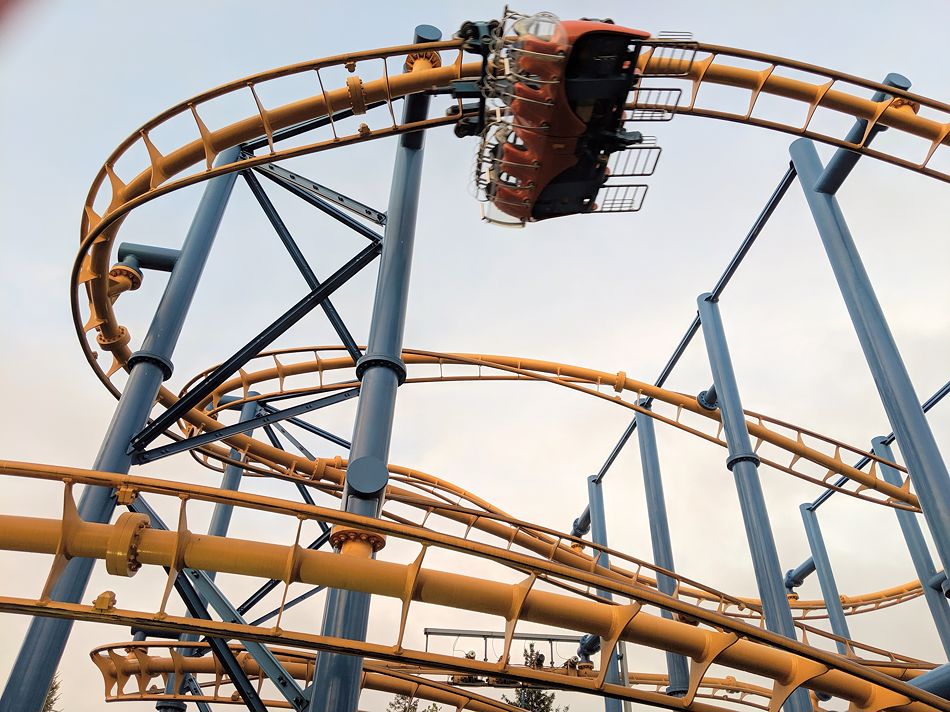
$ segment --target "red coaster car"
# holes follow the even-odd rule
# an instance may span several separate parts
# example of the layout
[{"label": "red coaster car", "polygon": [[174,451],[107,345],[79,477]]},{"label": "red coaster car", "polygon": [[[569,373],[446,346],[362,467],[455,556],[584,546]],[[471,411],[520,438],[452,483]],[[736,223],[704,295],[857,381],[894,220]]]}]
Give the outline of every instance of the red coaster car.
[{"label": "red coaster car", "polygon": [[515,22],[517,38],[509,49],[511,133],[494,151],[495,170],[488,197],[498,210],[522,220],[536,220],[591,211],[598,191],[605,179],[608,154],[626,147],[632,141],[621,131],[624,103],[637,80],[636,63],[640,40],[650,37],[648,32],[621,27],[605,22],[584,20],[559,22],[551,15],[537,15]]}]

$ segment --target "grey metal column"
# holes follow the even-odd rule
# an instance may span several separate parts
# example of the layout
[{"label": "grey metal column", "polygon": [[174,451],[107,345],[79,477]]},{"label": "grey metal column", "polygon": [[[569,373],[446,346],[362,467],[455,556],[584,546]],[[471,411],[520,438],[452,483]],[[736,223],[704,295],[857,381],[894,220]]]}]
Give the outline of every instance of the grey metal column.
[{"label": "grey metal column", "polygon": [[[811,509],[811,503],[803,503],[800,509],[813,561],[815,565],[822,595],[829,618],[833,633],[838,636],[850,639],[850,634],[833,573],[830,561],[817,518],[817,513]],[[836,641],[838,652],[843,655],[847,654],[847,647],[842,642]]]},{"label": "grey metal column", "polygon": [[[728,451],[727,467],[734,474],[744,524],[750,548],[755,576],[767,629],[792,639],[797,639],[789,605],[785,592],[780,564],[757,470],[759,459],[753,451],[717,302],[712,301],[712,295],[706,293],[699,296],[698,303],[701,324],[719,405]],[[806,689],[797,689],[784,705],[785,712],[809,712],[812,708]]]},{"label": "grey metal column", "polygon": [[[397,388],[406,376],[401,357],[424,149],[424,133],[418,132],[401,136],[397,149],[367,351],[355,367],[361,386],[343,495],[343,506],[346,511],[376,518],[380,512],[388,479],[388,457]],[[317,657],[311,707],[314,712],[355,712],[357,708],[362,658],[321,652]],[[364,593],[330,588],[327,597],[322,626],[322,635],[365,641],[369,616],[370,596]],[[429,96],[415,93],[405,99],[403,123],[424,120],[428,114]],[[441,31],[429,25],[419,25],[415,31],[415,42],[435,42],[441,38]]]},{"label": "grey metal column", "polygon": [[914,486],[944,569],[950,571],[950,475],[925,416],[906,369],[837,201],[833,195],[817,192],[813,187],[822,176],[823,168],[813,143],[805,138],[791,143],[790,153],[811,211],[889,421],[913,478]]},{"label": "grey metal column", "polygon": [[[172,374],[171,357],[223,215],[236,175],[228,174],[209,181],[140,351],[129,359],[129,377],[93,466],[97,470],[126,474],[131,467],[130,440],[145,425],[162,382]],[[33,618],[0,701],[0,712],[35,712],[41,708],[53,676],[58,666],[72,626],[72,621],[47,618]],[[50,594],[54,600],[76,603],[83,597],[94,564],[94,559],[72,559]],[[99,487],[85,487],[78,503],[78,514],[83,520],[100,523],[109,522],[116,502],[112,489]],[[230,162],[237,159],[239,149],[233,148],[220,153],[219,162]]]},{"label": "grey metal column", "polygon": [[[930,587],[927,582],[937,573],[915,513],[906,510],[894,509],[895,513],[909,551],[914,568],[922,586],[923,594],[931,613],[937,632],[945,651],[945,655],[950,659],[950,602],[939,592]],[[891,462],[895,462],[892,450],[882,437],[872,439],[872,451],[875,455]],[[901,486],[902,478],[899,472],[890,466],[879,464],[882,476],[890,484]],[[912,472],[912,480],[916,475]]]},{"label": "grey metal column", "polygon": [[[216,503],[212,515],[208,530],[208,536],[227,536],[233,510],[233,505],[222,503]],[[225,468],[219,489],[234,491],[239,489],[244,470],[236,465],[228,464]],[[260,408],[256,401],[248,401],[241,406],[239,421],[244,422],[256,417]],[[241,460],[241,453],[232,447],[228,456],[233,460]],[[216,572],[211,571],[207,573],[212,580],[215,578]],[[248,395],[253,396],[259,395],[251,391]],[[248,437],[252,436],[252,432],[245,433]]]},{"label": "grey metal column", "polygon": [[[674,565],[669,527],[657,447],[653,418],[638,412],[635,418],[637,431],[654,562],[659,566],[670,571],[674,571]],[[689,677],[688,664],[684,656],[666,652],[669,681],[667,695],[682,696],[687,693]],[[676,588],[676,580],[659,572],[657,579],[659,591],[672,596]],[[664,609],[660,612],[664,618],[673,619],[672,613]],[[646,398],[638,403],[648,410],[651,406]]]},{"label": "grey metal column", "polygon": [[[608,547],[602,483],[596,474],[587,478],[588,487],[589,507],[591,526],[591,541],[600,546]],[[616,648],[606,652],[601,645],[601,665],[607,665],[606,683],[628,685],[627,680],[622,680]],[[605,712],[622,712],[622,701],[616,698],[604,697]],[[609,557],[603,553],[598,561],[599,566],[609,567]],[[597,595],[608,600],[612,600],[612,594],[608,591],[597,589]]]},{"label": "grey metal column", "polygon": [[[219,502],[215,504],[207,533],[212,536],[226,536],[228,531],[233,510],[233,505]],[[225,466],[221,482],[220,489],[238,491],[243,474],[243,469],[238,466],[229,464]],[[161,712],[177,712],[185,710],[187,706],[184,702],[176,700],[156,702],[156,711]],[[239,420],[243,422],[256,417],[259,407],[257,401],[250,401],[242,405],[240,412]],[[174,694],[178,685],[176,675],[172,672],[168,677],[165,690],[167,694]],[[178,639],[184,644],[199,641],[201,636],[194,634],[181,634]],[[241,457],[241,453],[233,447],[228,454],[231,459],[238,461]],[[216,576],[217,571],[209,571],[205,574],[213,581]],[[258,395],[252,392],[248,395]],[[189,653],[180,651],[185,655]]]}]

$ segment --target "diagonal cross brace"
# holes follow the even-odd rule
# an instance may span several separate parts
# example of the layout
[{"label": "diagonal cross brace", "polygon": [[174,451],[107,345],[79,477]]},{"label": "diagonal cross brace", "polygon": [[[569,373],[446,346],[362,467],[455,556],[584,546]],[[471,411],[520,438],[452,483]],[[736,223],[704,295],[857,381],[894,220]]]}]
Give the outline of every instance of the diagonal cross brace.
[{"label": "diagonal cross brace", "polygon": [[190,409],[195,407],[228,379],[240,368],[304,317],[326,298],[377,257],[381,249],[381,244],[374,241],[329,277],[319,288],[312,291],[266,328],[232,356],[216,368],[132,439],[129,451],[142,450],[163,432],[169,428]]},{"label": "diagonal cross brace", "polygon": [[382,240],[382,236],[355,218],[319,196],[305,189],[275,172],[255,169],[259,173],[284,188],[291,193],[335,219],[371,241],[378,242]]},{"label": "diagonal cross brace", "polygon": [[[243,171],[242,174],[253,194],[307,283],[311,290],[320,288],[320,282],[308,263],[305,257],[255,175],[249,171]],[[339,314],[328,297],[321,305],[328,319],[355,363],[363,355]]]},{"label": "diagonal cross brace", "polygon": [[359,387],[342,391],[305,403],[282,410],[272,409],[266,413],[255,418],[243,421],[146,451],[136,453],[133,457],[133,464],[145,464],[175,454],[186,451],[238,434],[329,406],[349,399],[359,394]]},{"label": "diagonal cross brace", "polygon": [[[216,611],[223,621],[242,624],[246,623],[240,612],[230,602],[205,572],[189,568],[184,568],[175,582],[176,589],[188,605],[188,588],[193,592],[197,591],[196,598],[199,604],[199,613],[189,609],[192,616],[210,618],[201,601],[202,597]],[[268,648],[260,643],[249,641],[241,641],[244,647],[295,710],[302,710],[307,702],[301,689],[293,677],[287,672]],[[147,515],[153,529],[168,530],[164,522],[145,500],[140,495],[128,506],[131,511]],[[250,684],[239,665],[237,669],[240,673],[237,678],[243,677],[244,681]],[[224,643],[219,639],[208,638],[214,651],[215,642]],[[232,658],[233,654],[225,643],[223,647]],[[237,687],[240,681],[232,676],[234,682]],[[260,712],[266,712],[266,708],[261,705]],[[251,685],[251,690],[256,698],[257,694]],[[216,649],[214,654],[220,658]]]},{"label": "diagonal cross brace", "polygon": [[350,211],[381,226],[386,225],[386,213],[372,208],[341,193],[294,173],[274,164],[265,164],[254,169],[279,183],[285,187],[292,185],[313,197],[330,205],[335,205]]}]

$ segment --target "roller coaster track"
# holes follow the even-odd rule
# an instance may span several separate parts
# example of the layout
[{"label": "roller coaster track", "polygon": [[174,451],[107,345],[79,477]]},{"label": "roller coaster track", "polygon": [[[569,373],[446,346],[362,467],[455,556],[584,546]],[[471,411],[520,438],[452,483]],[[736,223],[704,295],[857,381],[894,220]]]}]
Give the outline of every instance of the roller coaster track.
[{"label": "roller coaster track", "polygon": [[[227,689],[228,683],[224,671],[213,657],[202,655],[210,650],[208,644],[200,642],[187,646],[188,656],[182,655],[169,643],[131,641],[100,646],[89,654],[103,676],[107,701],[203,700],[208,702],[230,704],[240,703]],[[468,688],[495,684],[497,679],[455,675],[450,678],[455,684],[451,687],[420,676],[442,673],[440,669],[367,663],[362,682],[363,689],[374,689],[478,712],[514,711],[519,708],[469,692]],[[696,699],[728,702],[759,710],[768,710],[771,689],[738,681],[733,677],[722,678],[706,677],[696,692]],[[275,653],[286,671],[305,684],[312,683],[315,654],[285,649],[276,649]],[[154,680],[165,680],[169,674],[202,676],[203,696],[166,693],[164,685],[149,684]],[[658,692],[670,682],[665,674],[631,673],[627,684]],[[231,646],[249,679],[260,681],[262,675],[259,665],[238,645]],[[591,677],[596,671],[561,666],[560,674]],[[286,708],[290,706],[284,699],[265,700],[268,707]],[[168,648],[160,657],[151,651]],[[136,689],[128,690],[128,683],[134,680]],[[816,697],[813,701],[818,711],[822,709]]]},{"label": "roller coaster track", "polygon": [[[774,679],[769,710],[776,710],[798,686],[844,698],[862,709],[950,710],[950,702],[893,677],[894,667],[919,669],[919,661],[892,658],[879,662],[840,656],[770,632],[718,612],[695,606],[640,584],[621,582],[594,561],[584,570],[554,560],[427,529],[279,499],[176,482],[78,469],[5,463],[0,472],[65,483],[62,520],[0,514],[0,549],[52,554],[54,559],[45,591],[50,591],[65,561],[75,556],[106,560],[111,573],[130,575],[142,566],[166,566],[170,574],[155,613],[118,609],[113,592],[103,592],[92,605],[60,603],[44,595],[36,600],[0,596],[0,611],[95,621],[352,654],[383,661],[397,661],[480,675],[493,675],[556,688],[597,693],[678,709],[713,710],[725,708],[694,700],[700,683],[713,663]],[[172,616],[165,610],[175,577],[185,568],[281,579],[287,587],[296,582],[347,588],[402,600],[402,613],[390,644],[369,643],[289,631],[277,624],[271,628]],[[679,653],[691,658],[689,690],[683,700],[606,682],[604,668],[595,679],[573,678],[557,672],[513,666],[508,662],[513,634],[520,621],[599,635],[610,645],[625,641]],[[408,649],[404,643],[411,603],[420,602],[500,616],[506,620],[506,640],[500,662],[490,663]],[[186,525],[189,501],[221,502],[287,516],[287,545],[191,534]],[[421,545],[413,563],[406,564],[320,552],[299,547],[302,523],[311,518]],[[178,527],[174,532],[150,529],[147,516],[125,512],[115,524],[93,524],[79,519],[71,491],[77,483],[116,488],[124,502],[145,494],[179,499]],[[430,549],[496,562],[526,576],[518,583],[508,584],[422,566]],[[628,603],[612,603],[591,596],[591,589],[609,592]],[[669,620],[647,611],[652,608],[671,611],[683,620]],[[472,571],[472,561],[458,568]]]},{"label": "roller coaster track", "polygon": [[[823,615],[822,601],[793,601],[802,642],[761,629],[761,609],[754,599],[733,597],[633,557],[519,520],[439,477],[394,464],[386,500],[422,514],[421,522],[387,509],[380,520],[327,508],[190,484],[70,468],[0,461],[0,474],[63,483],[62,519],[0,515],[0,549],[53,555],[45,592],[37,599],[0,597],[0,611],[148,627],[296,648],[273,648],[300,680],[310,681],[313,651],[342,652],[368,659],[362,685],[479,711],[517,709],[491,699],[422,677],[437,672],[511,680],[515,683],[601,694],[658,706],[702,712],[731,709],[731,702],[776,712],[798,686],[848,700],[856,710],[950,711],[950,702],[906,683],[932,664],[847,640],[847,657],[807,644],[808,636],[836,639],[802,622]],[[264,72],[220,86],[173,107],[140,127],[109,156],[93,182],[84,207],[78,252],[71,275],[72,316],[86,359],[113,396],[121,393],[113,378],[129,365],[131,333],[119,321],[114,304],[139,285],[109,267],[119,229],[131,211],[161,196],[224,174],[362,142],[454,124],[466,114],[460,100],[445,117],[401,124],[393,102],[414,93],[447,88],[453,80],[479,76],[481,62],[463,63],[462,41],[453,40],[339,55]],[[629,110],[727,120],[810,138],[943,181],[950,179],[937,165],[950,142],[950,106],[912,93],[801,62],[714,45],[648,40],[638,62],[644,80],[630,99]],[[352,641],[274,627],[269,628],[174,616],[165,611],[174,578],[185,567],[357,590],[402,601],[399,627],[387,643]],[[532,359],[405,350],[410,383],[497,380],[550,383],[613,403],[720,446],[726,446],[718,413],[698,406],[695,398],[616,374]],[[746,420],[763,465],[823,487],[883,506],[920,511],[909,477],[894,487],[876,473],[882,463],[907,471],[851,445],[749,410]],[[664,676],[635,672],[628,686],[607,683],[605,668],[587,675],[509,664],[512,636],[521,622],[602,636],[607,650],[623,640],[690,658],[690,689],[682,700],[660,693]],[[254,370],[245,370],[184,416],[176,441],[219,430],[220,397],[238,392],[240,401],[307,396],[354,387],[353,378],[324,383],[324,374],[354,367],[351,357],[322,356],[338,347],[305,348],[262,353]],[[506,622],[505,651],[498,662],[468,660],[404,647],[406,627],[412,603],[440,605],[500,617]],[[91,605],[58,603],[47,596],[67,560],[73,557],[104,559],[110,572],[131,575],[141,566],[169,568],[167,584],[155,611],[121,610],[107,591]],[[215,676],[208,701],[223,702],[221,672],[210,658],[147,655],[156,644],[136,642],[99,647],[91,654],[105,677],[107,699],[168,699],[147,686],[154,677],[172,672]],[[205,463],[238,464],[249,473],[299,482],[339,496],[346,473],[345,459],[300,457],[248,436],[231,435],[220,441],[243,455],[237,462],[221,444],[204,444],[191,453]],[[186,526],[188,501],[224,503],[286,517],[287,545],[193,535]],[[78,484],[112,487],[127,502],[142,494],[181,500],[176,531],[152,530],[142,515],[126,513],[114,525],[83,522],[76,511],[71,489]],[[300,548],[301,528],[312,519],[405,541],[420,550],[412,564],[346,557]],[[514,585],[422,566],[429,550],[502,566],[523,579]],[[914,582],[843,601],[849,615],[884,608],[921,595]],[[826,111],[867,122],[863,140],[851,143],[819,130],[816,117]],[[919,160],[865,144],[876,126],[925,143]],[[264,106],[270,87],[291,76],[312,77],[313,92],[287,104]],[[252,100],[257,112],[209,128],[214,101],[237,96]],[[745,93],[742,111],[703,106],[703,87],[725,87]],[[765,95],[805,110],[803,122],[790,123],[758,114]],[[706,675],[713,664],[773,680],[772,688]],[[437,518],[466,524],[464,537],[439,532],[429,522]],[[284,138],[304,131],[320,140],[280,149]],[[672,597],[656,589],[657,574],[672,575],[677,585]],[[245,149],[235,161],[214,163],[222,151],[239,146]],[[391,62],[413,55],[411,70],[391,73]],[[284,364],[280,356],[311,351],[314,359]],[[445,364],[469,367],[475,374],[444,376]],[[158,401],[170,408],[180,397],[163,387]],[[869,458],[868,472],[845,464],[852,456]],[[160,135],[178,138],[184,121],[193,137],[166,144]],[[261,679],[253,661],[240,652],[246,673]],[[493,536],[504,545],[491,545],[471,536],[476,532]],[[891,98],[874,102],[859,94],[878,91]],[[130,678],[138,680],[137,694],[123,691]],[[248,554],[240,559],[226,554],[236,545]],[[638,404],[645,396],[657,405],[652,411]],[[606,553],[616,562],[609,568],[598,563]],[[603,600],[595,591],[611,592],[616,602]],[[324,86],[342,75],[344,86]],[[842,475],[853,485],[831,484]]]},{"label": "roller coaster track", "polygon": [[[419,383],[500,380],[523,383],[544,382],[565,386],[588,395],[600,396],[600,386],[609,389],[608,401],[646,414],[725,447],[715,412],[698,407],[694,398],[623,378],[622,390],[636,393],[633,403],[623,400],[615,391],[622,375],[527,359],[438,353],[406,349],[402,358],[410,367],[439,366],[439,373],[415,377],[411,371],[406,383]],[[355,378],[330,382],[324,379],[337,370],[353,368],[349,357],[329,358],[325,354],[340,351],[341,347],[305,347],[263,353],[256,359],[271,366],[254,370],[254,360],[235,378],[222,385],[210,398],[218,405],[224,395],[236,396],[226,407],[234,408],[249,400],[265,401],[293,396],[304,397],[355,386]],[[438,507],[449,499],[502,515],[502,511],[445,479],[396,465],[390,465],[394,480],[442,501],[416,500],[416,507]],[[250,458],[269,468],[269,476],[295,477],[305,484],[319,486],[312,476],[314,465],[308,461],[301,472],[293,456],[278,450],[279,460],[268,460],[258,439],[224,439]],[[847,615],[877,610],[918,597],[921,593],[919,582],[914,581],[873,593],[844,597],[842,602]],[[791,437],[776,441],[779,446],[791,441],[802,445],[805,437],[834,451],[835,462],[842,464],[842,451],[849,457],[870,457],[872,463],[880,461],[874,455],[760,414],[749,414],[755,419],[748,423],[767,431],[766,423],[794,431]],[[760,604],[754,599],[733,597],[723,612],[742,617],[761,617]],[[220,404],[208,411],[197,407],[192,413],[202,413],[208,419],[182,425],[184,434],[189,437],[219,425],[213,420],[220,411]],[[824,617],[825,602],[818,600],[792,601],[792,610],[803,618]],[[682,580],[677,593],[721,604],[724,594],[718,591],[713,595]],[[335,460],[327,460],[321,476],[332,484],[329,492],[335,494],[344,474],[335,472],[346,467],[341,458],[338,468]],[[715,422],[715,437],[683,423],[684,411],[696,414]],[[552,537],[565,537],[563,533],[534,528],[535,542],[525,542],[539,551],[551,545]],[[472,525],[506,541],[516,540],[517,532],[499,528],[485,520]],[[457,369],[448,377],[440,370],[443,365],[469,365],[476,373],[462,376]],[[198,460],[207,465],[210,457],[227,461],[227,450],[209,450]],[[838,473],[830,469],[821,480],[796,472],[791,473],[823,486]],[[790,457],[817,461],[816,450],[785,452]],[[644,396],[654,397],[653,409],[645,410],[634,404]],[[312,359],[283,364],[280,358],[299,357],[303,354],[314,354]],[[785,473],[791,470],[766,457],[758,448],[764,462]],[[405,490],[391,485],[387,498],[405,497]],[[663,403],[675,409],[668,418],[656,412]],[[638,573],[638,581],[655,587],[655,580]],[[888,504],[886,500],[874,500],[849,490],[841,490],[865,500]],[[183,393],[206,374],[207,370],[184,385]],[[454,515],[448,510],[435,510],[450,518]],[[252,389],[260,393],[252,398],[245,395]],[[277,389],[263,388],[268,383],[276,383]],[[610,552],[613,558],[625,556],[620,552]],[[567,555],[573,559],[577,554],[572,550]],[[649,565],[637,560],[637,567]],[[554,378],[544,378],[544,374],[554,374]],[[663,572],[677,579],[676,574]]]}]

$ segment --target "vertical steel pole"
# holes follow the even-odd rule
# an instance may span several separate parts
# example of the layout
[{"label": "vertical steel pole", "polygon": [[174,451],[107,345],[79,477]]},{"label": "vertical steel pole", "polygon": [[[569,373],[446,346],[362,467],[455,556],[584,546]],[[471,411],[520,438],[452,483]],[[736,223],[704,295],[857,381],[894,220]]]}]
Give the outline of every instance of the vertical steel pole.
[{"label": "vertical steel pole", "polygon": [[791,143],[790,153],[819,233],[891,426],[913,478],[913,483],[944,569],[950,571],[950,475],[922,409],[906,369],[835,196],[815,191],[814,186],[822,175],[823,169],[813,143],[805,138]]},{"label": "vertical steel pole", "polygon": [[[591,526],[591,539],[596,545],[608,547],[602,483],[595,474],[587,478],[588,487],[589,507]],[[613,684],[627,684],[622,678],[616,648],[608,651],[601,647],[601,665],[607,665],[606,682]],[[604,697],[605,712],[621,712],[622,708],[621,700],[614,698]],[[609,567],[609,558],[606,554],[602,554],[597,562],[600,566]],[[608,600],[612,600],[612,594],[608,591],[597,589],[597,595]]]},{"label": "vertical steel pole", "polygon": [[[833,633],[838,636],[850,639],[850,634],[829,558],[817,518],[817,513],[811,509],[811,503],[804,503],[799,507],[805,528],[810,550],[817,574],[821,591]],[[839,654],[844,655],[848,653],[847,646],[839,641],[835,641]]]},{"label": "vertical steel pole", "polygon": [[[401,136],[397,150],[367,350],[355,367],[361,384],[343,496],[343,506],[346,511],[373,517],[379,516],[388,479],[387,466],[397,388],[406,377],[401,355],[424,151],[424,133],[417,132]],[[314,712],[356,712],[359,697],[362,658],[321,652],[317,659],[310,709]],[[365,641],[369,616],[370,596],[366,593],[329,588],[322,623],[322,635]],[[405,99],[403,123],[424,120],[428,114],[429,96],[415,93]],[[441,38],[441,31],[429,25],[419,25],[415,31],[415,43],[434,42]],[[372,554],[353,541],[341,546],[340,555],[364,556]]]},{"label": "vertical steel pole", "polygon": [[[208,536],[227,536],[233,510],[233,505],[222,503],[216,503],[212,515],[208,530]],[[219,489],[234,491],[239,489],[244,470],[240,466],[228,464],[225,468]],[[241,405],[239,421],[244,422],[254,418],[258,415],[259,407],[257,401],[249,401]],[[242,454],[233,447],[228,454],[231,460],[241,460]],[[208,575],[212,580],[215,578],[216,572],[209,570]],[[253,396],[259,395],[251,391],[248,395]],[[252,432],[245,433],[248,437],[252,436]]]},{"label": "vertical steel pole", "polygon": [[[745,528],[752,556],[754,572],[767,628],[774,632],[796,640],[795,628],[785,591],[779,560],[757,470],[759,459],[752,448],[718,305],[709,292],[698,297],[699,313],[728,448],[727,468],[732,471],[736,484]],[[785,712],[810,712],[812,707],[806,689],[797,689],[784,705]]]},{"label": "vertical steel pole", "polygon": [[[145,426],[162,382],[170,377],[172,369],[171,357],[219,226],[235,180],[235,174],[228,174],[209,181],[140,351],[129,359],[129,377],[93,466],[95,470],[126,474],[131,467],[130,439]],[[35,712],[41,708],[53,676],[58,666],[72,626],[72,621],[49,618],[34,618],[19,652],[0,702],[0,712]],[[76,603],[83,597],[95,560],[82,558],[71,560],[52,591],[53,600]],[[86,521],[101,523],[109,521],[116,505],[113,490],[101,487],[86,487],[78,504],[79,516]],[[222,152],[218,162],[230,162],[237,159],[239,149],[233,148]]]},{"label": "vertical steel pole", "polygon": [[[638,412],[635,417],[637,431],[654,562],[659,566],[670,571],[674,571],[674,565],[669,527],[657,447],[653,417]],[[684,656],[666,652],[669,681],[666,693],[673,696],[683,696],[687,693],[689,677],[688,664]],[[676,589],[676,580],[660,572],[657,577],[659,591],[672,596]],[[672,613],[664,609],[660,612],[664,618],[672,619]],[[646,398],[638,403],[648,410],[650,406]]]},{"label": "vertical steel pole", "polygon": [[[922,586],[923,594],[931,613],[937,632],[945,651],[945,655],[950,659],[950,603],[944,595],[930,587],[928,583],[936,573],[934,562],[928,549],[915,513],[907,510],[894,509],[911,558],[914,568]],[[872,451],[875,455],[891,462],[895,462],[893,451],[881,436],[872,440]],[[902,486],[902,478],[899,472],[890,466],[878,463],[884,480],[896,486]],[[911,471],[912,480],[917,475]]]}]

